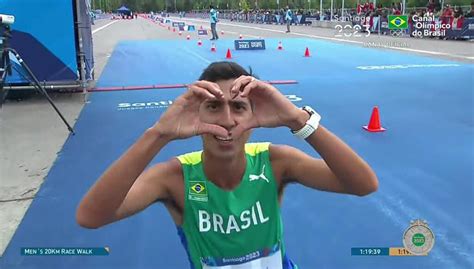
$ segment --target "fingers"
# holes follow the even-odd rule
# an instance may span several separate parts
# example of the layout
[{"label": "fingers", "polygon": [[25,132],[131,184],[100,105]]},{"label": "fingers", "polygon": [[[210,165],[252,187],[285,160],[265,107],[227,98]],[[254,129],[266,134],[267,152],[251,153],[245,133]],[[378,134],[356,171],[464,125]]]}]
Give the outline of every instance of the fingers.
[{"label": "fingers", "polygon": [[247,97],[252,90],[258,87],[260,82],[257,80],[253,80],[242,89],[240,95],[242,97]]},{"label": "fingers", "polygon": [[233,83],[230,93],[231,93],[232,98],[235,98],[242,90],[246,85],[252,82],[257,81],[254,77],[250,76],[240,76],[240,77],[236,79]]},{"label": "fingers", "polygon": [[205,123],[203,123],[199,125],[196,131],[195,130],[196,135],[206,134],[210,134],[215,135],[222,137],[226,137],[230,134],[229,133],[224,127],[217,125]]},{"label": "fingers", "polygon": [[238,124],[232,131],[232,137],[240,137],[244,132],[253,128],[255,128],[259,127],[258,121],[254,118],[251,119],[251,120],[244,122]]},{"label": "fingers", "polygon": [[218,98],[220,98],[224,97],[224,95],[218,84],[212,82],[206,81],[198,81],[193,84],[195,85],[206,90],[212,94],[214,96]]},{"label": "fingers", "polygon": [[199,98],[206,99],[223,98],[224,96],[222,91],[216,83],[209,82],[205,81],[198,81],[188,86],[188,91],[187,95],[190,96],[195,95],[193,96],[198,96]]}]

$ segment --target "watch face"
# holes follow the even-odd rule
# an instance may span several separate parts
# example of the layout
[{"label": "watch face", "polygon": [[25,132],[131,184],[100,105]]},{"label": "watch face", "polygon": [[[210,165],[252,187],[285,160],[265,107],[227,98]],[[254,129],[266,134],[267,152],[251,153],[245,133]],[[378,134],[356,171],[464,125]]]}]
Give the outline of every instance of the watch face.
[{"label": "watch face", "polygon": [[411,225],[405,232],[403,237],[403,241],[404,247],[414,255],[426,255],[433,248],[435,239],[432,230],[428,226],[426,222],[419,220],[415,220]]}]

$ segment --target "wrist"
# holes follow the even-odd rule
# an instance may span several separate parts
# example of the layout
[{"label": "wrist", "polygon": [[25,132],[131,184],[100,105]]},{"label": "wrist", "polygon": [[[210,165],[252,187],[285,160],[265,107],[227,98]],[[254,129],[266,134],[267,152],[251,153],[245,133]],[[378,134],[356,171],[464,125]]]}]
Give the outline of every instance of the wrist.
[{"label": "wrist", "polygon": [[303,127],[299,128],[301,129],[292,130],[292,133],[299,138],[304,139],[305,139],[315,132],[318,128],[321,118],[321,117],[315,110],[308,106],[305,106],[301,108],[307,115],[307,118],[309,115],[309,117],[306,121]]},{"label": "wrist", "polygon": [[306,111],[299,109],[297,109],[297,113],[295,117],[295,118],[286,126],[290,128],[290,130],[295,131],[299,130],[305,126],[310,116]]},{"label": "wrist", "polygon": [[154,139],[157,143],[159,141],[167,143],[168,142],[172,141],[173,139],[170,135],[165,132],[159,124],[157,124],[152,127],[148,128],[145,132],[145,135],[150,137]]}]

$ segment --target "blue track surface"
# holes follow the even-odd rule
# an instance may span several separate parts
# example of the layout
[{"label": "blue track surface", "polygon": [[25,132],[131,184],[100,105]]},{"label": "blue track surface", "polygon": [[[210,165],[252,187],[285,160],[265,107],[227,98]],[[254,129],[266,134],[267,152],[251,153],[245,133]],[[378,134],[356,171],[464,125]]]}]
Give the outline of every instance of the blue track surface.
[{"label": "blue track surface", "polygon": [[[379,191],[364,198],[316,191],[292,185],[285,194],[283,209],[288,254],[302,268],[440,268],[473,268],[473,164],[473,65],[452,62],[386,51],[375,50],[306,39],[283,40],[284,51],[276,50],[278,40],[267,40],[267,51],[233,51],[234,61],[246,67],[250,65],[263,80],[296,79],[300,84],[278,87],[299,106],[308,104],[317,109],[323,117],[322,124],[342,138],[372,165],[380,180]],[[77,135],[68,139],[0,262],[0,268],[190,268],[171,219],[163,206],[157,204],[135,216],[98,230],[87,230],[79,227],[74,220],[75,209],[81,198],[102,172],[150,126],[158,119],[169,103],[185,90],[154,90],[93,93],[75,127]],[[210,53],[208,41],[198,48],[193,41],[122,42],[117,46],[98,84],[99,87],[187,83],[194,81],[211,61],[224,60],[226,48],[234,46],[231,40],[217,41],[218,53]],[[434,248],[428,257],[383,257],[351,256],[351,247],[401,247],[403,234],[412,219],[426,219],[437,238]],[[20,247],[82,247],[111,247],[111,255],[102,257],[59,256],[53,257],[20,256]],[[284,128],[255,130],[250,140],[289,144],[314,154],[305,142],[296,140]],[[169,144],[153,162],[158,162],[188,151],[200,149],[200,138],[195,138]],[[379,105],[383,125],[389,131],[375,134],[364,132],[360,126],[367,124],[373,105]],[[436,67],[376,70],[360,70],[357,66],[396,65],[401,64],[455,64],[448,67]],[[306,46],[312,51],[312,58],[302,57]]]}]

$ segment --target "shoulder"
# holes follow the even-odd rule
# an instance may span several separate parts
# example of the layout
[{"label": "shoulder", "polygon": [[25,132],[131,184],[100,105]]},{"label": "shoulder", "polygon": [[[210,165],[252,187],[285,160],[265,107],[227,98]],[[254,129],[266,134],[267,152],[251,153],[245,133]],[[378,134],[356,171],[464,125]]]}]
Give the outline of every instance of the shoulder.
[{"label": "shoulder", "polygon": [[169,194],[172,193],[172,190],[183,181],[183,174],[182,167],[180,161],[176,158],[172,158],[167,161],[158,163],[151,167],[148,171],[148,177],[154,179],[155,182],[165,190],[167,194],[164,198],[169,198]]},{"label": "shoulder", "polygon": [[271,160],[273,161],[273,160],[277,161],[279,160],[286,159],[294,154],[295,151],[299,151],[295,148],[287,145],[271,144],[269,146],[269,151]]},{"label": "shoulder", "polygon": [[150,172],[154,174],[160,174],[160,175],[173,177],[182,175],[182,169],[181,164],[177,157],[175,157],[166,161],[158,163],[154,165],[150,168]]},{"label": "shoulder", "polygon": [[288,172],[292,165],[293,167],[293,162],[300,157],[301,151],[293,147],[287,145],[269,144],[269,150],[270,160],[272,164],[272,168],[279,173],[282,179],[288,178]]}]

